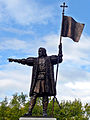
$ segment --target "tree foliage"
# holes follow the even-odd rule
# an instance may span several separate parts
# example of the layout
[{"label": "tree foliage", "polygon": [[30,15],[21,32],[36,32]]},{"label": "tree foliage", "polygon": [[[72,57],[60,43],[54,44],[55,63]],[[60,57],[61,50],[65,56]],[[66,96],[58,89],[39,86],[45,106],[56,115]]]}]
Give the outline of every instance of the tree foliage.
[{"label": "tree foliage", "polygon": [[[83,106],[80,100],[74,100],[73,102],[69,101],[62,101],[59,105],[55,99],[54,105],[54,109],[53,114],[52,113],[53,99],[49,98],[48,111],[47,109],[48,116],[52,116],[52,115],[57,118],[60,120],[89,120],[90,116],[90,104],[87,103]],[[22,92],[19,96],[17,93],[13,95],[12,99],[8,102],[7,98],[6,98],[1,102],[0,103],[0,120],[17,120],[26,113],[28,112],[29,108],[29,100],[27,100],[27,95],[24,95]],[[37,100],[34,108],[32,114],[34,116],[42,116],[42,98],[37,98]]]}]

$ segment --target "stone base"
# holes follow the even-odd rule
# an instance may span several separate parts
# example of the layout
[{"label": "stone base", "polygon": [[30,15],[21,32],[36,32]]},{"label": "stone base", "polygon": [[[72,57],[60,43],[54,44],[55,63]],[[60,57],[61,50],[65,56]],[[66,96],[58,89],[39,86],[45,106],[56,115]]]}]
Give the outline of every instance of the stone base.
[{"label": "stone base", "polygon": [[36,117],[22,117],[18,120],[56,120],[56,118],[46,118],[40,117],[42,118]]}]

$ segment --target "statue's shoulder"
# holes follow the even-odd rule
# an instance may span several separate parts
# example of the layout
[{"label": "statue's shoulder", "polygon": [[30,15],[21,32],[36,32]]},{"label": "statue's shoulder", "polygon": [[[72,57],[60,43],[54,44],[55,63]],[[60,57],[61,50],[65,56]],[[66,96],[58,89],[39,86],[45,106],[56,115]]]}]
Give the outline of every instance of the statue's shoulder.
[{"label": "statue's shoulder", "polygon": [[58,56],[56,55],[52,55],[51,57],[50,55],[50,59],[53,65],[57,63]]},{"label": "statue's shoulder", "polygon": [[34,57],[28,57],[27,60],[36,60],[38,58]]},{"label": "statue's shoulder", "polygon": [[56,58],[57,58],[57,55],[51,55],[50,57],[51,59]]},{"label": "statue's shoulder", "polygon": [[53,59],[57,58],[57,55],[53,55],[49,56],[46,56],[45,59]]}]

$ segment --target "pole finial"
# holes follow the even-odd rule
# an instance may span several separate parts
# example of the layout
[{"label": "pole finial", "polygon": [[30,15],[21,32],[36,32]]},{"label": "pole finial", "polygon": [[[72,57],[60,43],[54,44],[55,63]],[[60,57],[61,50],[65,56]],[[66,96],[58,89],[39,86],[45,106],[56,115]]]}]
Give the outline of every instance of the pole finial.
[{"label": "pole finial", "polygon": [[64,16],[65,8],[69,7],[64,3],[66,2],[63,2],[63,5],[59,6],[63,8],[63,11],[62,13]]}]

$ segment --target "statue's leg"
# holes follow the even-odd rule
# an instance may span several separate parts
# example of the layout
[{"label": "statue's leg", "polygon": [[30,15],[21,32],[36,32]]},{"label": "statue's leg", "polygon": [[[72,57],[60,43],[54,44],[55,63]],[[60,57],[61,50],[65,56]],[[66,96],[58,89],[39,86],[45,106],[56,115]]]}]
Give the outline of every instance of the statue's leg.
[{"label": "statue's leg", "polygon": [[43,116],[47,116],[47,112],[48,102],[48,96],[43,96]]},{"label": "statue's leg", "polygon": [[34,106],[36,102],[37,94],[35,92],[32,97],[31,97],[29,109],[29,112],[23,115],[23,117],[27,117],[32,116],[32,111]]},{"label": "statue's leg", "polygon": [[37,95],[38,94],[34,93],[30,100],[29,112],[32,116],[32,111],[34,107],[36,102]]}]

